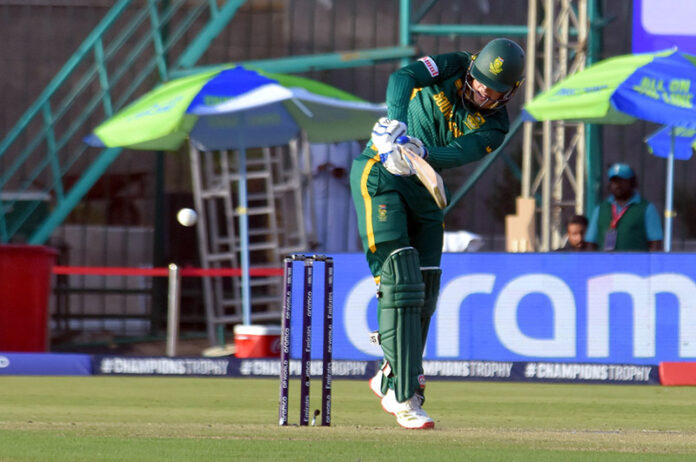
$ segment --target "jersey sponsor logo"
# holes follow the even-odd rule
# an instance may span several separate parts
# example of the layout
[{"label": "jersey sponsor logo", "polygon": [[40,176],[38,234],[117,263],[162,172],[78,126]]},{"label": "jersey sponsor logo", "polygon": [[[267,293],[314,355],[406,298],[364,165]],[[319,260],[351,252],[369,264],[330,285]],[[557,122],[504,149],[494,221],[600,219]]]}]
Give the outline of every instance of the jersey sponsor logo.
[{"label": "jersey sponsor logo", "polygon": [[494,61],[489,64],[489,70],[492,74],[497,75],[501,73],[503,69],[503,67],[504,59],[500,57],[497,57]]},{"label": "jersey sponsor logo", "polygon": [[439,75],[439,70],[436,64],[432,58],[428,56],[427,56],[420,58],[419,61],[423,62],[432,78],[435,77]]},{"label": "jersey sponsor logo", "polygon": [[426,380],[425,375],[422,375],[422,374],[418,376],[418,381],[419,385],[421,388],[425,388],[426,384]]}]

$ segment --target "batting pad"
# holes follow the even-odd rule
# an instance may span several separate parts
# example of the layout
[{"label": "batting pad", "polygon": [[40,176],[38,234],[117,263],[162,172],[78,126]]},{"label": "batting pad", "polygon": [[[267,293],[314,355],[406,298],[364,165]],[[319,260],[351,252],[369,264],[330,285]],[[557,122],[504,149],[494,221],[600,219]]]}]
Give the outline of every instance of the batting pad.
[{"label": "batting pad", "polygon": [[[379,293],[378,316],[381,344],[385,357],[391,368],[393,385],[397,401],[402,402],[412,397],[415,392],[421,388],[419,380],[423,373],[422,364],[421,315],[424,300],[424,285],[420,270],[418,252],[411,246],[394,251],[385,261],[382,268]],[[386,382],[383,382],[382,391],[386,393]]]}]

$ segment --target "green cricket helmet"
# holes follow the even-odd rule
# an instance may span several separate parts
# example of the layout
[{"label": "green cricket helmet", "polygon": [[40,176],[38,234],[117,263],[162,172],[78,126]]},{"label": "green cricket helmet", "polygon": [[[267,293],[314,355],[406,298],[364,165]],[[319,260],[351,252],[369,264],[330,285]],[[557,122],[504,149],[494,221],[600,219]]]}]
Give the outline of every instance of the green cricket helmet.
[{"label": "green cricket helmet", "polygon": [[[463,96],[464,103],[469,107],[481,112],[488,113],[494,112],[504,106],[511,98],[524,81],[525,55],[524,51],[516,42],[503,38],[499,38],[491,41],[478,53],[472,56],[466,75]],[[473,78],[487,87],[503,94],[499,99],[485,98],[482,104],[477,102],[474,97],[476,91],[473,87]]]}]

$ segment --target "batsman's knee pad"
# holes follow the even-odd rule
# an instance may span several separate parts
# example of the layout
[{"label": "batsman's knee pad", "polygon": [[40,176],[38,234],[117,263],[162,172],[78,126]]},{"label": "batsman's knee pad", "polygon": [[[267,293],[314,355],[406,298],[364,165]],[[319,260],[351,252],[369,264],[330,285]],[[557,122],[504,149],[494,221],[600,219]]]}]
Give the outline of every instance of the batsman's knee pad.
[{"label": "batsman's knee pad", "polygon": [[[424,298],[424,286],[420,270],[418,253],[412,246],[394,250],[387,258],[382,267],[379,292],[378,317],[381,344],[389,370],[397,400],[402,402],[409,398],[424,385],[422,367],[421,315]],[[382,385],[382,391],[386,393],[387,384],[385,380]]]},{"label": "batsman's knee pad", "polygon": [[440,287],[440,282],[442,271],[440,267],[421,267],[421,272],[424,283],[424,302],[421,314],[421,334],[423,345],[422,345],[425,350],[427,336],[431,318],[435,311],[439,295]]}]

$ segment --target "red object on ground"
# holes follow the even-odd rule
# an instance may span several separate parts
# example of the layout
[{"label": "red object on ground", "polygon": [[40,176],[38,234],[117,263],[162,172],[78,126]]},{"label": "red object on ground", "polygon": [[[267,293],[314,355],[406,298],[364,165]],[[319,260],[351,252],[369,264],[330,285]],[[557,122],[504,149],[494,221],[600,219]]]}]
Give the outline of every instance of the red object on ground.
[{"label": "red object on ground", "polygon": [[276,357],[280,357],[280,336],[281,330],[280,326],[252,325],[243,325],[239,324],[234,327],[234,341],[236,349],[235,356],[242,358],[253,358]]},{"label": "red object on ground", "polygon": [[696,385],[696,362],[661,362],[659,366],[660,385],[673,386]]},{"label": "red object on ground", "polygon": [[48,343],[48,310],[52,269],[57,253],[54,249],[43,246],[15,245],[0,245],[0,351],[39,352],[47,351]]}]

